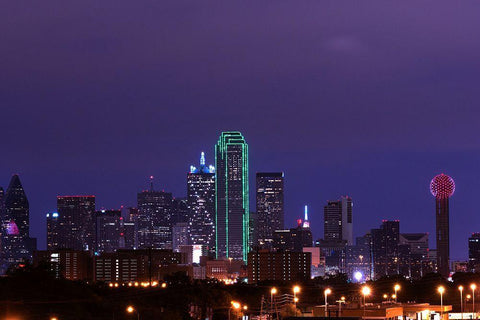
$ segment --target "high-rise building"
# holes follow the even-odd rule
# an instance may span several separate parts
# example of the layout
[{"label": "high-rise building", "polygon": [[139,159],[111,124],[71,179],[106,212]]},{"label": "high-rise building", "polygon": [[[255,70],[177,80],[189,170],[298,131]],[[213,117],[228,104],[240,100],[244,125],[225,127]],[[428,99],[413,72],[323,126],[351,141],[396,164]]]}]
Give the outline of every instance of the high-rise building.
[{"label": "high-rise building", "polygon": [[402,265],[408,269],[400,273],[414,279],[417,279],[422,277],[430,270],[428,258],[429,250],[429,246],[428,233],[402,233],[400,235],[399,242],[400,246],[405,245],[409,247],[409,254],[408,261],[403,261]]},{"label": "high-rise building", "polygon": [[436,234],[437,256],[437,265],[438,271],[443,277],[448,277],[450,272],[449,259],[449,213],[449,199],[453,194],[455,190],[455,184],[453,179],[449,176],[442,173],[433,178],[430,184],[430,190],[436,201]]},{"label": "high-rise building", "polygon": [[240,132],[222,132],[222,133],[215,147],[216,155],[216,250],[217,258],[229,258],[246,261],[247,257],[249,240],[249,191],[248,168],[248,146],[244,138]]},{"label": "high-rise building", "polygon": [[352,200],[349,196],[342,197],[338,200],[334,201],[328,201],[327,205],[324,208],[324,240],[328,242],[345,241],[347,245],[353,245],[353,222],[352,211],[353,205]]},{"label": "high-rise building", "polygon": [[480,233],[473,233],[468,239],[468,252],[469,256],[468,267],[469,271],[473,272],[477,272],[480,271]]},{"label": "high-rise building", "polygon": [[291,237],[293,245],[293,251],[298,252],[303,252],[303,248],[308,247],[313,247],[313,238],[312,233],[310,227],[310,222],[308,216],[308,206],[305,205],[304,214],[304,220],[298,219],[297,222],[297,228],[290,229]]},{"label": "high-rise building", "polygon": [[372,241],[372,248],[373,258],[374,274],[375,280],[383,276],[390,275],[399,274],[399,268],[400,264],[399,257],[399,221],[395,220],[391,221],[387,220],[383,220],[380,229],[371,229]]},{"label": "high-rise building", "polygon": [[29,203],[25,192],[18,175],[13,175],[6,192],[3,197],[2,223],[2,236],[3,258],[2,265],[5,271],[8,266],[16,264],[32,258],[32,248],[30,248],[31,240],[29,236]]},{"label": "high-rise building", "polygon": [[47,250],[54,250],[58,248],[59,248],[59,237],[61,233],[60,228],[59,214],[57,212],[53,212],[51,213],[47,213],[46,215],[47,237]]},{"label": "high-rise building", "polygon": [[180,246],[184,246],[189,244],[188,227],[188,223],[183,222],[179,222],[179,223],[174,224],[172,228],[172,247],[173,251],[178,252],[179,252],[180,248]]},{"label": "high-rise building", "polygon": [[258,241],[258,246],[265,248],[272,248],[273,245],[274,231],[284,229],[284,176],[283,172],[263,173],[256,173],[256,210],[258,216],[258,220],[256,225]]},{"label": "high-rise building", "polygon": [[138,248],[171,249],[172,241],[172,226],[173,198],[171,193],[153,190],[153,183],[151,183],[150,190],[145,190],[137,194],[138,208],[139,213],[137,218],[138,226],[138,231],[137,235],[138,243]]},{"label": "high-rise building", "polygon": [[100,210],[95,213],[96,231],[96,243],[95,250],[98,252],[113,252],[120,248],[120,240],[122,236],[122,228],[121,223],[123,219],[121,215],[121,210]]},{"label": "high-rise building", "polygon": [[72,196],[57,196],[57,208],[59,224],[60,224],[58,242],[60,247],[52,249],[55,249],[61,248],[75,250],[84,250],[93,251],[95,244],[95,196],[91,195],[76,195]]},{"label": "high-rise building", "polygon": [[187,198],[189,211],[188,218],[188,230],[190,237],[190,242],[194,245],[204,245],[208,247],[210,252],[214,253],[215,247],[215,169],[213,165],[205,166],[205,153],[201,152],[200,165],[198,168],[192,165],[187,176]]},{"label": "high-rise building", "polygon": [[365,234],[367,235],[361,237],[357,237],[355,245],[351,246],[346,246],[345,253],[345,272],[350,280],[363,281],[371,279],[372,262],[371,249],[371,245],[372,238],[370,234]]}]

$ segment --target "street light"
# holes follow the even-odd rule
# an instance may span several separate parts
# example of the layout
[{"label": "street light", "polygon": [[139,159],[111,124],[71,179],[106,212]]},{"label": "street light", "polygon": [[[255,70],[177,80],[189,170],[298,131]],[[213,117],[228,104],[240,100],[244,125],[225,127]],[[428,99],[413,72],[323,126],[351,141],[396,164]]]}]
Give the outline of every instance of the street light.
[{"label": "street light", "polygon": [[364,305],[364,316],[365,316],[366,300],[366,296],[370,295],[371,294],[371,290],[370,287],[366,286],[363,286],[361,291],[363,295]]},{"label": "street light", "polygon": [[463,320],[463,290],[464,288],[461,284],[458,288],[458,289],[460,292],[461,309],[461,319]]},{"label": "street light", "polygon": [[273,298],[276,293],[277,295],[277,290],[274,286],[270,291],[271,295],[271,306],[272,312],[273,314],[274,306],[274,298]]},{"label": "street light", "polygon": [[131,314],[135,312],[137,313],[137,320],[141,319],[140,318],[138,310],[136,310],[132,305],[128,305],[126,309],[127,313]]},{"label": "street light", "polygon": [[339,315],[341,315],[341,306],[343,302],[345,304],[346,303],[346,299],[345,296],[342,296],[340,299],[340,300],[335,301],[339,303]]},{"label": "street light", "polygon": [[332,290],[329,288],[328,288],[324,290],[325,302],[325,317],[327,317],[328,311],[328,300],[327,298],[330,293],[331,295]]},{"label": "street light", "polygon": [[300,291],[300,287],[297,285],[293,287],[294,298],[295,312],[295,317],[297,312],[296,305],[298,301],[298,298],[296,297],[297,293],[301,292]]},{"label": "street light", "polygon": [[472,314],[475,314],[475,294],[476,284],[472,283],[470,286],[470,287],[472,291]]},{"label": "street light", "polygon": [[440,294],[441,300],[441,319],[443,320],[443,293],[445,292],[445,288],[443,286],[439,286],[437,290]]},{"label": "street light", "polygon": [[394,288],[395,294],[395,303],[397,303],[397,299],[398,293],[397,293],[401,288],[399,284],[395,284]]},{"label": "street light", "polygon": [[231,307],[229,308],[228,317],[229,320],[231,319],[231,312],[232,308],[238,311],[239,309],[240,311],[241,307],[240,303],[235,301],[231,301]]}]

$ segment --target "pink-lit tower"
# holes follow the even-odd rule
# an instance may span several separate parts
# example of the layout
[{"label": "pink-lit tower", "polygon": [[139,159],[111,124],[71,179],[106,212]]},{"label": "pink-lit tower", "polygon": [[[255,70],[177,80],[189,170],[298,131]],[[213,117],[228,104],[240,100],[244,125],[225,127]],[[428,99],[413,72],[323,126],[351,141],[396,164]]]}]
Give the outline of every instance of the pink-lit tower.
[{"label": "pink-lit tower", "polygon": [[455,188],[454,180],[449,176],[442,173],[434,177],[431,181],[430,186],[430,190],[432,194],[436,199],[436,235],[437,257],[437,265],[438,271],[443,277],[448,277],[450,272],[449,265],[449,198],[454,194]]}]

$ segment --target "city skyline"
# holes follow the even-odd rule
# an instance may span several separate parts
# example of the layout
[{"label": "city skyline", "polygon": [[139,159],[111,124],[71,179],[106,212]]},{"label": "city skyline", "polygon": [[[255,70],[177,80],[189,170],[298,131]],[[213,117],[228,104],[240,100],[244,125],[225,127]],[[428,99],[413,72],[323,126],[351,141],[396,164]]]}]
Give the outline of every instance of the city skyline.
[{"label": "city skyline", "polygon": [[66,194],[95,194],[101,207],[110,208],[135,204],[135,194],[148,186],[148,176],[154,175],[157,188],[185,197],[184,179],[188,166],[205,150],[208,164],[214,162],[213,144],[222,130],[240,130],[250,146],[250,182],[256,172],[285,171],[285,224],[292,227],[305,204],[309,205],[311,222],[316,238],[320,237],[324,202],[347,194],[355,200],[355,237],[384,219],[401,219],[403,232],[435,232],[432,198],[428,191],[428,184],[432,177],[442,172],[454,177],[458,188],[450,203],[451,259],[467,258],[466,243],[470,235],[480,229],[476,197],[480,186],[479,147],[476,141],[480,94],[477,89],[479,40],[471,32],[480,28],[477,2],[453,3],[390,3],[374,0],[367,3],[287,2],[274,7],[270,4],[227,3],[209,6],[209,11],[199,4],[188,7],[178,3],[159,3],[144,6],[119,0],[90,6],[83,3],[6,3],[0,15],[0,22],[5,40],[0,48],[4,67],[0,81],[2,156],[0,160],[0,185],[5,189],[13,173],[19,173],[29,198],[32,236],[44,239],[44,215],[56,209],[55,196]]}]

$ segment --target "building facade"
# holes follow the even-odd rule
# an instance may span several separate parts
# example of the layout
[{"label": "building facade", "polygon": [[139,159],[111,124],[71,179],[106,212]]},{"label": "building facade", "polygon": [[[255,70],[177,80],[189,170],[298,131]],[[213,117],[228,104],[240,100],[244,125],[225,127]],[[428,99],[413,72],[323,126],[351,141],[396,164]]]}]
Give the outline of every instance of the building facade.
[{"label": "building facade", "polygon": [[248,279],[249,283],[257,283],[263,281],[297,281],[306,280],[311,278],[311,272],[312,256],[310,252],[273,252],[266,250],[261,250],[259,251],[253,251],[248,254]]},{"label": "building facade", "polygon": [[137,194],[138,210],[137,225],[137,234],[138,248],[171,249],[172,243],[172,224],[173,202],[172,194],[167,192],[153,190],[153,185],[152,183],[150,190],[145,190]]},{"label": "building facade", "polygon": [[216,157],[216,229],[216,254],[217,258],[229,258],[246,261],[249,243],[249,199],[248,156],[248,146],[244,138],[240,132],[222,132],[222,133],[215,147]]},{"label": "building facade", "polygon": [[24,189],[21,183],[18,175],[13,175],[9,185],[3,197],[2,205],[0,204],[1,211],[2,231],[1,244],[3,249],[2,256],[2,268],[4,272],[9,266],[24,262],[32,259],[32,251],[36,248],[32,248],[32,240],[29,236],[29,203]]},{"label": "building facade", "polygon": [[345,241],[347,245],[353,245],[353,214],[352,216],[353,206],[352,199],[347,196],[342,196],[340,200],[332,201],[328,201],[327,205],[324,208],[324,240],[328,242],[338,242]]},{"label": "building facade", "polygon": [[187,178],[187,199],[189,211],[188,218],[188,231],[191,243],[197,245],[206,245],[213,254],[215,251],[215,167],[211,165],[207,167],[205,164],[205,153],[201,152],[200,167],[191,166]]},{"label": "building facade", "polygon": [[284,227],[284,176],[283,172],[273,172],[268,173],[262,172],[256,174],[256,212],[258,216],[258,220],[256,224],[258,244],[261,248],[272,248],[274,235],[275,230],[282,230]]},{"label": "building facade", "polygon": [[95,196],[91,195],[77,195],[73,196],[57,196],[57,209],[59,225],[58,248],[52,248],[55,249],[64,248],[74,250],[94,250],[95,242]]}]

